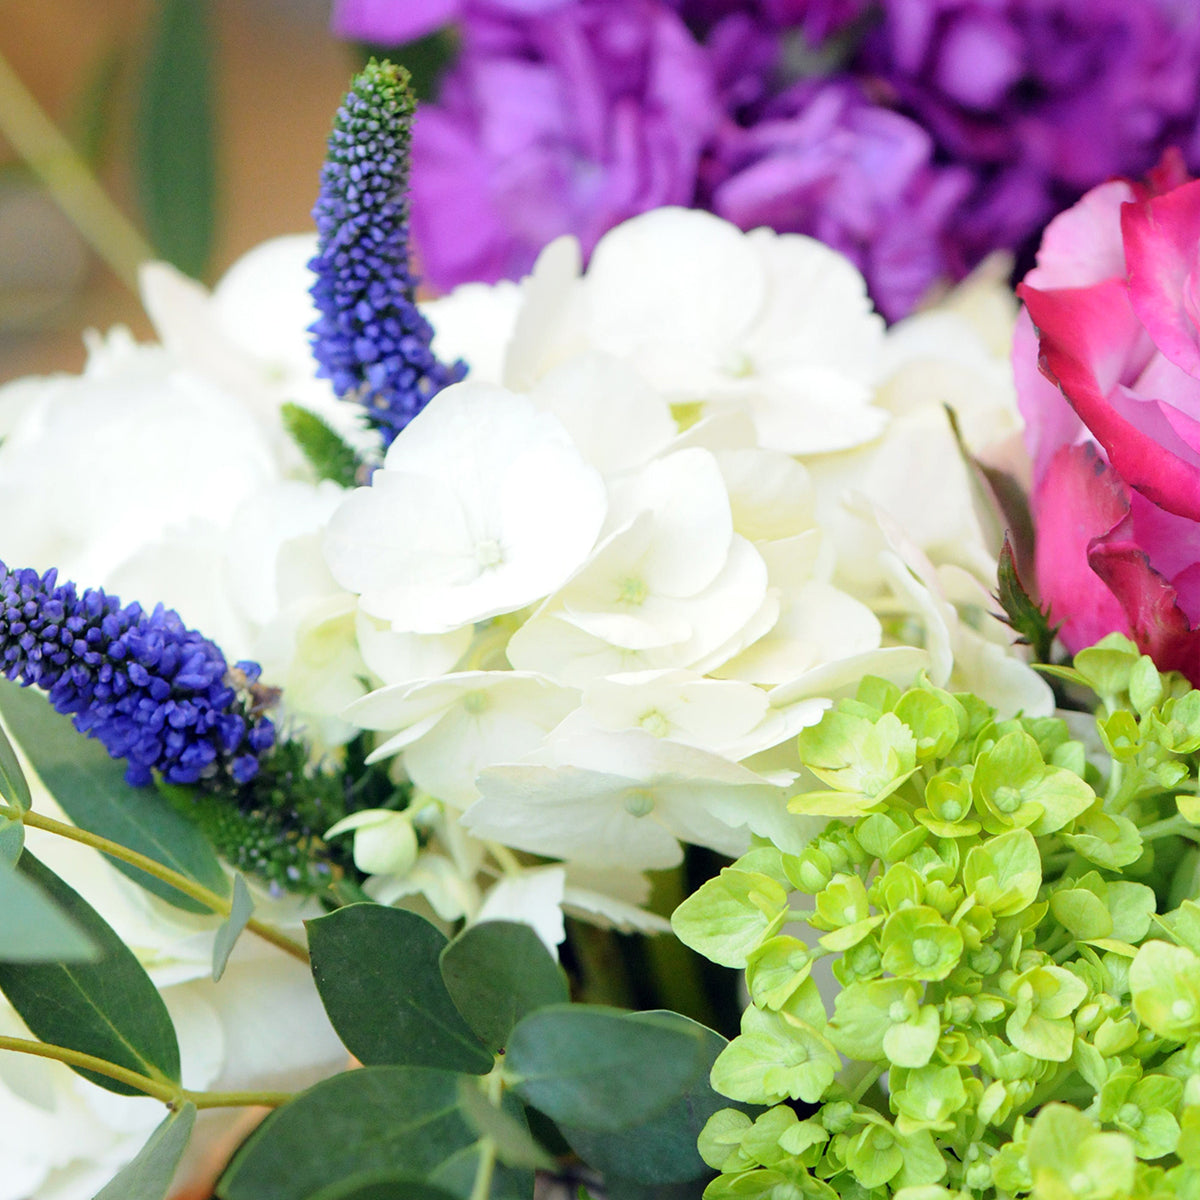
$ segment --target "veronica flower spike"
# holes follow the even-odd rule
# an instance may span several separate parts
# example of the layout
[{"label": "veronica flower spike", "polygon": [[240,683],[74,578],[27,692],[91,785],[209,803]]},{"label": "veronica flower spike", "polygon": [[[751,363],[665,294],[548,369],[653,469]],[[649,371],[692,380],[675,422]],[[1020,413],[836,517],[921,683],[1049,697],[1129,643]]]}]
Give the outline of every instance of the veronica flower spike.
[{"label": "veronica flower spike", "polygon": [[437,391],[465,376],[466,364],[442,365],[431,351],[432,329],[415,304],[416,282],[409,268],[407,183],[411,129],[416,104],[405,68],[373,60],[356,78],[335,120],[314,214],[318,230],[318,253],[309,265],[317,275],[311,291],[320,317],[310,328],[319,375],[330,379],[337,394],[364,404],[369,421],[380,430],[386,447]]},{"label": "veronica flower spike", "polygon": [[148,614],[137,603],[122,607],[118,599],[96,588],[78,592],[73,582],[58,583],[56,571],[11,570],[0,562],[0,668],[9,679],[46,690],[56,711],[72,715],[77,729],[98,739],[113,757],[128,760],[126,778],[134,785],[149,784],[157,771],[168,783],[191,784],[224,776],[241,786],[257,776],[261,756],[275,744],[275,728],[268,718],[254,714],[233,680],[252,684],[258,674],[257,664],[241,663],[231,672],[218,646],[184,625],[177,613],[160,605]]}]

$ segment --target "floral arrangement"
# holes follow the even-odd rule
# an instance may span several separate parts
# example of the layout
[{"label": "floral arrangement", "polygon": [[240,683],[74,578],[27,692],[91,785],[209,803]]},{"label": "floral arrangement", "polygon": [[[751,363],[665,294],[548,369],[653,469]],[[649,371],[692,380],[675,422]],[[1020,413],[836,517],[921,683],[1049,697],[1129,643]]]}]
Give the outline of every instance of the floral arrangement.
[{"label": "floral arrangement", "polygon": [[[1197,905],[1200,721],[1192,624],[1196,339],[1191,291],[1199,187],[1172,153],[1144,181],[1104,183],[1052,222],[1017,303],[999,273],[985,267],[935,303],[888,326],[854,262],[824,242],[694,209],[655,207],[580,240],[550,239],[518,282],[469,283],[419,304],[409,250],[408,169],[421,129],[404,69],[374,60],[357,76],[335,121],[315,211],[316,236],[274,240],[238,262],[211,293],[162,263],[143,269],[142,294],[160,341],[94,336],[83,375],[19,380],[0,389],[0,639],[7,682],[0,683],[0,1107],[1,1197],[162,1199],[215,1163],[204,1192],[225,1200],[526,1197],[556,1181],[591,1196],[832,1197],[922,1200],[1188,1197],[1200,1180],[1200,923]],[[805,27],[827,32],[855,13],[829,5]],[[436,15],[510,20],[475,2]],[[715,39],[728,13],[689,12]],[[762,7],[772,29],[802,19]]]}]

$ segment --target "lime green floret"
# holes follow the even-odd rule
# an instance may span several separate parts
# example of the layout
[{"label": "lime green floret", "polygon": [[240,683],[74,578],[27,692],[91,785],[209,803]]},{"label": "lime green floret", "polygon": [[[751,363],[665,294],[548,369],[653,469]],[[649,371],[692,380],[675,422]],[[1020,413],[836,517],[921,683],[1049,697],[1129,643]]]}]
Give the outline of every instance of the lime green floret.
[{"label": "lime green floret", "polygon": [[1161,674],[1128,640],[1113,635],[1055,672],[1084,699],[1087,688],[1099,698],[1094,716],[1002,719],[978,697],[869,679],[798,738],[807,785],[788,802],[793,813],[831,819],[801,854],[759,844],[682,904],[672,920],[680,938],[713,961],[744,970],[750,999],[741,1030],[713,1065],[712,1085],[735,1103],[711,1118],[700,1137],[700,1154],[718,1172],[705,1199],[948,1200],[1154,1200],[1200,1196],[1200,696],[1177,674]]}]

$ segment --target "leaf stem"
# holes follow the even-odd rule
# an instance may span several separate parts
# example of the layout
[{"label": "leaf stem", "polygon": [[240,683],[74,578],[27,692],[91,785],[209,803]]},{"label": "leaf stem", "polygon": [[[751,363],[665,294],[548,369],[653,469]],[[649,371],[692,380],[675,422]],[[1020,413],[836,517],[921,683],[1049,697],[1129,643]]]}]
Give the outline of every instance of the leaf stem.
[{"label": "leaf stem", "polygon": [[279,1107],[293,1098],[293,1092],[214,1092],[194,1091],[138,1073],[98,1057],[62,1046],[33,1039],[0,1036],[0,1049],[58,1061],[70,1066],[93,1072],[129,1086],[176,1109],[189,1101],[199,1108],[232,1107]]},{"label": "leaf stem", "polygon": [[[232,901],[195,882],[184,875],[143,854],[91,832],[32,811],[24,812],[12,806],[0,806],[0,815],[89,846],[98,851],[142,870],[202,904],[223,917],[230,916]],[[307,965],[309,961],[308,953],[304,946],[272,926],[251,917],[245,926],[248,930]]]},{"label": "leaf stem", "polygon": [[[489,1200],[496,1159],[496,1142],[489,1136],[483,1136],[479,1143],[480,1150],[478,1163],[469,1200]],[[485,1094],[492,1105],[499,1108],[504,1088],[504,1080],[502,1060],[498,1057],[495,1067],[483,1080]]]},{"label": "leaf stem", "polygon": [[139,265],[157,256],[131,222],[117,208],[66,137],[60,132],[0,53],[0,132],[45,186],[54,200],[103,260],[123,283],[137,294]]}]

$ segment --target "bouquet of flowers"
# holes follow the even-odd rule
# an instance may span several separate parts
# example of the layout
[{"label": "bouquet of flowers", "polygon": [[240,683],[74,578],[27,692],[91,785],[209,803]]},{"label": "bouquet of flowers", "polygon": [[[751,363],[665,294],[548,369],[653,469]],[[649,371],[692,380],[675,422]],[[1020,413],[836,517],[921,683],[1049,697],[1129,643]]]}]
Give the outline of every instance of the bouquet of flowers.
[{"label": "bouquet of flowers", "polygon": [[575,237],[551,240],[519,282],[472,283],[420,304],[409,258],[406,188],[414,103],[403,68],[372,60],[338,111],[315,212],[317,235],[265,243],[209,292],[161,263],[141,277],[159,343],[95,337],[82,376],[19,380],[0,390],[0,639],[7,681],[0,684],[0,1106],[1,1196],[164,1198],[214,1156],[220,1200],[517,1199],[557,1181],[590,1196],[938,1200],[1192,1197],[1200,1186],[1200,635],[1193,630],[1200,362],[1192,291],[1200,192],[1172,153],[1142,182],[1107,182],[1052,222],[1017,303],[989,265],[935,303],[888,327],[851,260],[805,234],[741,229],[709,211],[656,207],[599,235],[585,265]]}]

